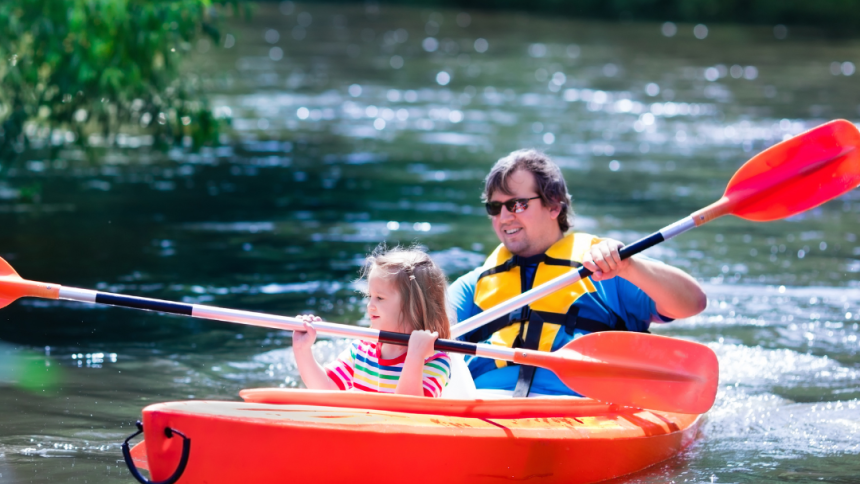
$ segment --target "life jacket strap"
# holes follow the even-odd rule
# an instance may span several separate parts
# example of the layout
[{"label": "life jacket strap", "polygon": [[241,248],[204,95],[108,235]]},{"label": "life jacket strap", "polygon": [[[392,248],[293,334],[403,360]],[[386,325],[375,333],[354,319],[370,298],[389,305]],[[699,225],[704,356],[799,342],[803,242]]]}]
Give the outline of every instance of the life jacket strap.
[{"label": "life jacket strap", "polygon": [[485,277],[504,272],[510,271],[516,264],[516,257],[509,259],[504,263],[498,266],[493,267],[483,272],[479,275],[478,280]]},{"label": "life jacket strap", "polygon": [[[538,349],[544,321],[537,312],[532,311],[530,314],[528,328],[522,344],[522,348],[527,349],[534,350]],[[521,364],[517,383],[513,395],[516,398],[523,398],[529,395],[535,372],[535,367]]]},{"label": "life jacket strap", "polygon": [[525,398],[529,396],[534,377],[536,371],[536,367],[525,365],[520,365],[518,378],[512,397],[515,398]]},{"label": "life jacket strap", "polygon": [[[579,307],[573,305],[567,314],[560,314],[544,312],[531,312],[538,314],[542,321],[548,323],[562,325],[566,333],[572,336],[575,330],[579,329],[590,333],[606,331],[628,331],[624,318],[615,315],[615,328],[603,322],[578,316]],[[463,340],[475,343],[486,341],[496,332],[512,324],[525,321],[524,315],[528,313],[525,307],[514,311],[462,336]],[[517,339],[516,343],[526,340],[526,336]],[[514,348],[523,347],[515,343]],[[533,324],[529,324],[530,329]]]},{"label": "life jacket strap", "polygon": [[479,275],[478,280],[482,278],[500,273],[509,271],[516,266],[523,266],[542,263],[546,265],[555,266],[560,266],[578,268],[583,265],[579,262],[569,260],[553,258],[544,254],[539,254],[531,257],[525,258],[515,255],[502,264],[486,270]]}]

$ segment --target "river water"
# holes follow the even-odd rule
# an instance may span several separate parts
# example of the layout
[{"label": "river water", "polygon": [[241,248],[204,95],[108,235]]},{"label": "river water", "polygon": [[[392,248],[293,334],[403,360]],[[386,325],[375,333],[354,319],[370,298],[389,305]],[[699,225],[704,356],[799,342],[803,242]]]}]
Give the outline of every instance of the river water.
[{"label": "river water", "polygon": [[[193,67],[219,111],[234,118],[223,147],[195,152],[180,147],[163,154],[150,148],[151,139],[133,133],[115,139],[118,147],[102,150],[97,164],[70,147],[51,160],[37,145],[0,184],[0,253],[24,278],[129,294],[285,314],[313,311],[328,320],[355,323],[363,318],[355,281],[363,256],[379,242],[424,244],[453,278],[478,265],[497,243],[478,199],[484,175],[495,160],[516,148],[543,148],[562,166],[575,204],[577,229],[631,242],[718,199],[730,177],[745,160],[766,147],[835,117],[858,120],[857,41],[820,38],[815,32],[710,24],[705,37],[691,25],[609,23],[508,14],[366,6],[261,5],[251,22],[230,22],[226,50],[198,43]],[[716,221],[651,250],[648,254],[689,271],[706,286],[710,305],[702,315],[656,328],[655,332],[705,342],[720,356],[721,378],[717,400],[696,443],[677,458],[617,482],[631,483],[860,482],[860,283],[860,246],[857,242],[860,191],[830,203],[782,222],[754,223],[732,218]],[[0,482],[131,482],[118,449],[144,405],[187,398],[237,400],[240,388],[298,385],[288,334],[79,303],[21,300],[0,312]],[[320,359],[332,358],[345,342],[328,340],[318,345]]]}]

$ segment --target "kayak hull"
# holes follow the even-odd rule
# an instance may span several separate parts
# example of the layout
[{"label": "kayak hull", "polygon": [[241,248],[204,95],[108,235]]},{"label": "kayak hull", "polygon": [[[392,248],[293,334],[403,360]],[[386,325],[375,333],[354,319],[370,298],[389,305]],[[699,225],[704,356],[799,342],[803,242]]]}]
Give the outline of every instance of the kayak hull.
[{"label": "kayak hull", "polygon": [[[288,482],[341,483],[358,480],[382,483],[409,483],[467,482],[474,484],[519,481],[539,483],[563,482],[569,484],[597,482],[635,472],[672,457],[693,441],[702,417],[606,405],[586,399],[577,400],[555,399],[569,411],[567,417],[505,418],[463,417],[329,406],[200,401],[162,403],[146,407],[142,413],[146,440],[131,451],[136,463],[148,469],[153,480],[162,480],[173,474],[181,457],[182,439],[165,435],[166,426],[181,432],[192,440],[188,464],[178,483],[216,483],[253,482],[257,484]],[[472,407],[493,406],[492,401],[476,401]]]}]

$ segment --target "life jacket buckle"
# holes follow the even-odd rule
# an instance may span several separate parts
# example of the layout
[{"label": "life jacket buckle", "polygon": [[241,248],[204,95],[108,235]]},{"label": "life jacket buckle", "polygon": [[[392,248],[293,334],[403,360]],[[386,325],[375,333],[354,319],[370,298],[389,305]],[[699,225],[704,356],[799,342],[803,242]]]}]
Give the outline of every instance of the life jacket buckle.
[{"label": "life jacket buckle", "polygon": [[524,306],[509,313],[509,319],[508,317],[510,323],[521,323],[529,320],[529,310],[528,306]]}]

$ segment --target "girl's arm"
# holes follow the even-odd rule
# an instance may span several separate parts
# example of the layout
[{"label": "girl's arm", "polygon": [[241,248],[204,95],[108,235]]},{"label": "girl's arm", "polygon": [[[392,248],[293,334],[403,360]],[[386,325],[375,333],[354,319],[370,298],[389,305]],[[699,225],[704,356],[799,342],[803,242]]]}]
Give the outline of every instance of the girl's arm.
[{"label": "girl's arm", "polygon": [[316,332],[312,324],[308,319],[315,320],[320,320],[320,317],[296,316],[300,319],[304,320],[304,331],[293,331],[293,350],[297,366],[302,380],[308,389],[317,390],[339,390],[337,384],[328,377],[324,369],[315,359],[312,353],[311,349],[316,337]]},{"label": "girl's arm", "polygon": [[423,379],[423,375],[425,360],[435,353],[434,346],[435,341],[438,337],[438,333],[424,330],[416,330],[411,333],[407,350],[407,354],[398,384],[395,390],[396,394],[420,396],[424,396]]}]

